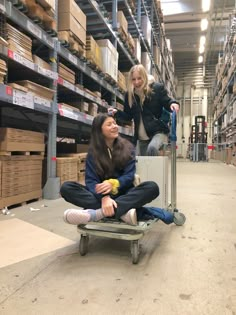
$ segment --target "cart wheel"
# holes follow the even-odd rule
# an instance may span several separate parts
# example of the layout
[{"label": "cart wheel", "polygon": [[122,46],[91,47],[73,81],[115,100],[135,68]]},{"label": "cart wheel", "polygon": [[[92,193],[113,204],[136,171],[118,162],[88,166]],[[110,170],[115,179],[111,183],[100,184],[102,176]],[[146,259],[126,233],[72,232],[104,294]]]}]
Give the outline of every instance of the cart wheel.
[{"label": "cart wheel", "polygon": [[79,251],[81,256],[87,255],[86,254],[88,251],[88,243],[89,239],[88,235],[81,235],[79,246]]},{"label": "cart wheel", "polygon": [[131,242],[131,246],[132,262],[133,264],[137,264],[139,259],[139,242],[137,241],[133,241]]},{"label": "cart wheel", "polygon": [[185,223],[186,219],[185,215],[182,213],[178,212],[174,212],[174,217],[173,221],[177,226],[181,226]]}]

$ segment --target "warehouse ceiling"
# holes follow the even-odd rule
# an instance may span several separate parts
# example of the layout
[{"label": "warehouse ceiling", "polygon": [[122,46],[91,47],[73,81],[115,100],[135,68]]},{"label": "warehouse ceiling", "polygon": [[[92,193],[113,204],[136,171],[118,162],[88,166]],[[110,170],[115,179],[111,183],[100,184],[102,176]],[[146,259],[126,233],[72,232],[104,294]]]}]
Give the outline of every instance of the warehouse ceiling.
[{"label": "warehouse ceiling", "polygon": [[[188,83],[190,82],[197,86],[211,87],[214,80],[215,65],[217,64],[219,54],[222,53],[227,31],[229,28],[229,15],[235,14],[236,8],[236,0],[212,0],[210,11],[203,13],[200,0],[161,0],[161,7],[164,17],[164,24],[166,37],[170,38],[172,47],[175,70],[179,83],[184,82]],[[205,47],[204,60],[203,64],[198,63],[200,35],[206,35],[206,43]],[[203,32],[200,27],[200,23],[202,18],[207,18],[209,22],[207,31]],[[205,74],[204,83],[202,79]]]}]

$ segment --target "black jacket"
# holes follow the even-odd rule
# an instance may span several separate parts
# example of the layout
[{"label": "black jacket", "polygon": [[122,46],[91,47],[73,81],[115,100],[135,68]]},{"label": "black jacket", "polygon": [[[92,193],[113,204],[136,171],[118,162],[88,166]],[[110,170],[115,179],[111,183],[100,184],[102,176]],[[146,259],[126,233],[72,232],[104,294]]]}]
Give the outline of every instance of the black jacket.
[{"label": "black jacket", "polygon": [[140,113],[141,113],[145,129],[147,134],[150,139],[157,133],[162,133],[169,134],[169,129],[165,122],[161,118],[163,106],[167,111],[171,112],[170,106],[173,102],[179,104],[176,100],[169,97],[167,91],[163,85],[159,83],[153,83],[151,86],[153,91],[149,98],[146,97],[142,107],[140,104],[140,100],[139,96],[135,95],[131,108],[128,103],[128,93],[126,93],[125,98],[124,107],[124,111],[118,111],[115,116],[119,120],[123,122],[134,120],[135,129],[134,134],[134,143],[136,144],[138,137],[138,133],[140,121]]}]

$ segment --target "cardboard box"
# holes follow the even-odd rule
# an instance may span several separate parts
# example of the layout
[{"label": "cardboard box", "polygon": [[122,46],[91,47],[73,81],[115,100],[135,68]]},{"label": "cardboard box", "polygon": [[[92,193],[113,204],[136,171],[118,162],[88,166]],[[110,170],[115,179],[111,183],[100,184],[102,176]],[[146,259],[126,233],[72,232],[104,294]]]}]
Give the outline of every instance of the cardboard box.
[{"label": "cardboard box", "polygon": [[[39,155],[28,156],[22,155],[16,156],[0,156],[1,162],[1,194],[2,198],[7,198],[39,190],[42,188],[42,161],[43,157]],[[26,200],[19,201],[19,202],[28,201]],[[40,195],[37,196],[40,197]]]},{"label": "cardboard box", "polygon": [[142,52],[141,57],[141,62],[145,68],[148,73],[150,73],[151,67],[151,60],[148,53],[146,52]]},{"label": "cardboard box", "polygon": [[97,40],[98,45],[100,46],[102,58],[102,68],[103,72],[109,74],[116,82],[118,78],[118,58],[119,56],[117,51],[110,41],[108,39],[105,39],[101,40]]},{"label": "cardboard box", "polygon": [[36,132],[30,131],[11,128],[0,128],[0,151],[37,151],[41,152],[45,151],[44,136],[44,134]]},{"label": "cardboard box", "polygon": [[86,36],[86,58],[88,59],[100,68],[102,67],[102,60],[101,51],[99,46],[93,37],[90,35],[91,36]]},{"label": "cardboard box", "polygon": [[148,16],[145,15],[141,17],[141,26],[144,37],[148,43],[151,48],[151,34],[152,30],[151,23],[148,17]]},{"label": "cardboard box", "polygon": [[36,55],[32,55],[33,61],[34,63],[45,69],[52,70],[52,68],[50,64],[46,62],[42,59]]},{"label": "cardboard box", "polygon": [[140,63],[141,61],[141,47],[140,40],[137,38],[133,38],[135,47],[134,48],[134,54],[136,58],[137,58]]},{"label": "cardboard box", "polygon": [[78,40],[84,45],[86,45],[86,31],[81,24],[77,21],[73,15],[68,12],[64,13],[59,13],[58,18],[58,31],[71,31]]},{"label": "cardboard box", "polygon": [[124,11],[118,11],[117,14],[117,25],[118,29],[120,26],[127,35],[128,33],[128,23],[123,12]]},{"label": "cardboard box", "polygon": [[86,30],[86,16],[83,11],[82,11],[74,0],[58,0],[58,12],[60,16],[62,12],[63,13],[72,14],[74,18],[78,21],[81,26]]},{"label": "cardboard box", "polygon": [[159,67],[161,64],[161,57],[160,59],[161,55],[160,48],[158,46],[154,45],[153,48],[153,57],[155,62]]},{"label": "cardboard box", "polygon": [[117,50],[116,49],[109,39],[100,39],[102,40],[98,40],[96,41],[99,46],[102,47],[106,47],[110,50],[113,55],[116,55],[117,54]]}]

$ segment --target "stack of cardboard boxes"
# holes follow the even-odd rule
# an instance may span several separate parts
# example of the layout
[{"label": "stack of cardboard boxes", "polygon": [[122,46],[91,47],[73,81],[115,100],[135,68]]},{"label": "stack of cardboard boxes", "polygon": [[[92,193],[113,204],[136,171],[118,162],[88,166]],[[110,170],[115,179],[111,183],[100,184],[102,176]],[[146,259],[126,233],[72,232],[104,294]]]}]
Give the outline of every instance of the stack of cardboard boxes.
[{"label": "stack of cardboard boxes", "polygon": [[77,158],[75,157],[57,157],[57,165],[56,169],[57,175],[60,179],[60,183],[61,185],[66,181],[77,181],[77,175],[78,171],[77,164]]},{"label": "stack of cardboard boxes", "polygon": [[76,3],[74,0],[59,0],[58,3],[58,31],[66,31],[70,32],[70,35],[77,40],[78,40],[85,50],[86,42],[86,16]]},{"label": "stack of cardboard boxes", "polygon": [[57,142],[57,156],[61,156],[57,158],[58,163],[57,172],[57,176],[61,178],[61,183],[67,180],[77,181],[84,184],[85,176],[85,167],[88,148],[88,144],[83,144],[69,143]]},{"label": "stack of cardboard boxes", "polygon": [[44,134],[30,131],[10,128],[0,128],[0,208],[17,204],[42,197],[42,162],[45,148],[44,139]]}]

